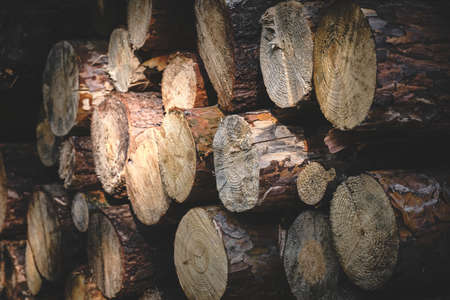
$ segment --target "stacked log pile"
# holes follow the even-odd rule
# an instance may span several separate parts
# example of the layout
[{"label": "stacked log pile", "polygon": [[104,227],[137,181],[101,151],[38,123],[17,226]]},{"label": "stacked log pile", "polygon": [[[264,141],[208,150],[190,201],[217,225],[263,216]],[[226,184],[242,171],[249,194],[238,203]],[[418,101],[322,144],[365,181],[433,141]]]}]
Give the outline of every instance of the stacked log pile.
[{"label": "stacked log pile", "polygon": [[294,1],[131,0],[114,2],[103,0],[92,5],[96,31],[110,40],[60,41],[51,49],[43,75],[43,102],[36,131],[36,147],[0,145],[0,289],[7,299],[156,299],[373,299],[399,294],[410,298],[449,295],[450,257],[450,181],[448,149],[441,141],[450,137],[450,77],[448,21],[440,11],[446,6],[413,0],[391,3],[387,1],[320,0]]}]

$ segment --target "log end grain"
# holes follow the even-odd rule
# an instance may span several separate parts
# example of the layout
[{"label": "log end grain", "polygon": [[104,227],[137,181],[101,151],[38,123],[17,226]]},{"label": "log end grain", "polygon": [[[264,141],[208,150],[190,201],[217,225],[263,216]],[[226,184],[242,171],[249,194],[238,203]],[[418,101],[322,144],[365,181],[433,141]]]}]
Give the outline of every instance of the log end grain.
[{"label": "log end grain", "polygon": [[86,266],[81,266],[76,269],[71,273],[66,282],[64,294],[66,300],[76,300],[80,299],[93,300],[106,300],[106,299],[98,288],[93,280],[92,276]]},{"label": "log end grain", "polygon": [[139,49],[144,46],[148,36],[149,28],[151,23],[152,17],[152,0],[132,0],[128,2],[127,15],[127,22],[131,45],[132,45],[133,49]]},{"label": "log end grain", "polygon": [[32,295],[36,295],[40,292],[42,285],[43,281],[40,274],[37,269],[32,251],[28,242],[28,240],[26,244],[25,259],[25,271],[27,284],[28,288]]},{"label": "log end grain", "polygon": [[54,135],[51,130],[50,125],[47,119],[43,119],[38,124],[36,128],[36,136],[37,152],[41,161],[43,165],[47,167],[51,167],[57,164],[59,157],[59,149],[61,141],[61,138]]},{"label": "log end grain", "polygon": [[89,206],[86,194],[84,193],[77,193],[74,197],[72,202],[71,211],[72,218],[75,226],[80,232],[86,232],[88,228],[89,222]]},{"label": "log end grain", "polygon": [[324,196],[329,183],[335,179],[336,173],[334,168],[327,170],[318,162],[312,162],[305,166],[299,174],[297,178],[297,188],[300,199],[305,203],[309,205],[315,205],[319,203]]},{"label": "log end grain", "polygon": [[343,130],[351,129],[360,124],[366,117],[373,101],[375,92],[377,67],[376,62],[375,43],[370,26],[359,6],[351,1],[339,0],[326,9],[317,29],[314,41],[314,85],[318,102],[325,117],[336,127]]}]

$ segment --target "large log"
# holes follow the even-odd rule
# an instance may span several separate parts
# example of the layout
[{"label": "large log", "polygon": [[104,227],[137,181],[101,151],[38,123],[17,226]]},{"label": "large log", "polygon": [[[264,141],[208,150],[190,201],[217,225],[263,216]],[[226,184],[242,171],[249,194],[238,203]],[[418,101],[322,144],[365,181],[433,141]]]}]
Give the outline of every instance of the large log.
[{"label": "large log", "polygon": [[449,274],[448,266],[450,261],[450,207],[448,185],[450,181],[447,174],[439,172],[383,171],[375,171],[355,177],[351,177],[339,186],[332,200],[330,217],[335,245],[342,267],[349,278],[363,289],[372,290],[384,287],[404,291],[419,292],[443,285]]},{"label": "large log", "polygon": [[59,161],[59,177],[64,180],[64,187],[71,190],[92,189],[100,188],[100,183],[96,174],[95,171],[94,159],[92,151],[92,143],[90,137],[81,137],[71,136],[64,141],[61,146]]},{"label": "large log", "polygon": [[106,299],[98,288],[93,279],[92,275],[89,270],[87,266],[84,265],[79,267],[72,271],[66,281],[65,288],[65,299],[68,300],[106,300]]},{"label": "large log", "polygon": [[83,252],[83,245],[81,237],[75,227],[71,215],[71,207],[69,197],[62,186],[58,184],[37,186],[34,193],[27,212],[27,230],[28,241],[32,251],[36,265],[41,275],[46,279],[50,281],[56,281],[61,278],[61,274],[65,271],[71,268],[82,258]]},{"label": "large log", "polygon": [[256,222],[252,223],[238,217],[217,206],[192,208],[182,219],[177,229],[174,246],[175,250],[175,265],[180,283],[188,299],[290,299],[290,294],[287,286],[277,245],[278,237],[277,225],[268,222],[260,223]]},{"label": "large log", "polygon": [[96,41],[85,42],[79,41],[61,41],[54,45],[48,56],[43,76],[43,83],[42,87],[44,108],[52,131],[56,136],[65,136],[75,127],[83,128],[88,128],[89,124],[89,118],[92,112],[93,107],[102,102],[107,94],[111,91],[113,87],[109,79],[106,69],[108,61],[107,56],[107,46],[104,42]]},{"label": "large log", "polygon": [[167,113],[162,124],[162,136],[159,142],[159,162],[161,174],[165,189],[169,197],[180,203],[184,202],[188,199],[196,201],[217,199],[217,191],[214,182],[213,151],[212,143],[220,122],[223,117],[223,113],[215,106],[201,108],[196,108],[184,111],[176,110]]},{"label": "large log", "polygon": [[45,115],[43,107],[40,112],[39,117],[38,123],[36,127],[36,140],[37,152],[39,156],[40,160],[45,167],[50,167],[54,166],[58,164],[59,156],[59,149],[63,138],[55,136],[51,130],[49,122]]},{"label": "large log", "polygon": [[[96,172],[103,187],[107,193],[121,197],[125,196],[125,178],[126,164],[129,157],[129,149],[133,149],[137,147],[136,138],[147,129],[160,126],[163,116],[163,111],[161,98],[159,93],[150,92],[144,93],[133,93],[112,93],[105,102],[95,108],[92,120],[91,134]],[[141,161],[136,163],[145,163],[145,161]]]},{"label": "large log", "polygon": [[206,70],[217,93],[219,106],[226,112],[236,112],[253,109],[264,104],[266,96],[259,65],[259,45],[261,34],[261,27],[258,21],[266,9],[276,4],[278,0],[262,1],[255,0],[249,1],[224,1],[200,0],[195,2],[195,13],[197,20],[197,32],[199,53],[205,65]]},{"label": "large log", "polygon": [[338,129],[352,129],[365,119],[373,102],[374,108],[367,120],[371,122],[426,123],[441,120],[448,120],[449,110],[449,101],[448,90],[450,66],[448,52],[450,46],[447,38],[449,23],[447,16],[442,12],[446,2],[428,3],[421,1],[412,1],[405,5],[401,2],[369,1],[358,1],[338,0],[326,10],[317,30],[314,47],[314,82],[317,99],[326,118]]},{"label": "large log", "polygon": [[206,106],[208,105],[208,96],[205,88],[205,84],[199,60],[196,54],[188,52],[178,52],[172,56],[167,67],[163,73],[161,85],[161,91],[165,110],[168,111],[172,108],[176,107],[182,109],[189,109]]}]

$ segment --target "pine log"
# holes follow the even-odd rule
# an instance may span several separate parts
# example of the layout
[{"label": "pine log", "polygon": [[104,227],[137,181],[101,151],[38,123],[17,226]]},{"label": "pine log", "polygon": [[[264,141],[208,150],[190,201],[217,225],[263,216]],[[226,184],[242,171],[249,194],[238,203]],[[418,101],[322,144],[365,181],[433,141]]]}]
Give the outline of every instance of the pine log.
[{"label": "pine log", "polygon": [[106,300],[106,299],[98,288],[87,266],[84,265],[77,268],[73,271],[71,273],[66,281],[65,288],[65,299],[68,300]]},{"label": "pine log", "polygon": [[39,120],[36,129],[36,138],[37,152],[39,156],[40,160],[44,166],[49,167],[54,166],[58,164],[59,156],[59,149],[63,138],[55,136],[51,130],[49,122],[45,115],[44,109],[42,108],[39,116]]},{"label": "pine log", "polygon": [[295,107],[299,102],[311,100],[313,92],[313,56],[314,36],[319,20],[320,13],[331,1],[326,0],[320,1],[292,1],[282,2],[266,10],[261,18],[262,30],[259,55],[262,73],[267,92],[271,100],[278,106],[282,108]]},{"label": "pine log", "polygon": [[205,85],[198,57],[194,53],[186,52],[181,53],[177,52],[171,59],[166,69],[164,70],[161,85],[162,98],[165,110],[168,111],[172,108],[176,107],[182,109],[190,109],[198,107],[203,107],[208,105],[208,97],[206,92]]},{"label": "pine log", "polygon": [[290,299],[287,285],[277,247],[278,233],[277,226],[268,222],[260,223],[242,219],[217,206],[199,207],[190,210],[182,219],[177,229],[174,246],[175,250],[175,265],[180,283],[188,299]]},{"label": "pine log", "polygon": [[190,199],[197,202],[203,200],[211,201],[218,198],[214,180],[213,157],[213,140],[220,122],[223,117],[223,113],[215,106],[210,107],[196,108],[184,111],[176,110],[167,113],[162,124],[162,137],[159,141],[159,160],[161,175],[165,190],[170,198],[174,199],[177,203],[182,203]]},{"label": "pine log", "polygon": [[386,171],[377,171],[351,178],[339,186],[332,200],[330,217],[332,226],[333,236],[340,261],[345,273],[358,286],[367,290],[379,289],[383,287],[399,290],[417,291],[430,289],[444,283],[449,274],[448,266],[450,262],[450,207],[448,186],[450,182],[447,174],[438,172]]},{"label": "pine log", "polygon": [[102,37],[107,38],[109,37],[112,31],[120,25],[124,25],[126,22],[126,18],[125,13],[126,9],[127,1],[123,0],[92,0],[94,1],[89,1],[91,17],[92,26],[96,34]]},{"label": "pine log", "polygon": [[262,105],[266,96],[259,65],[259,46],[261,35],[261,27],[258,21],[266,10],[280,1],[276,0],[264,1],[253,0],[249,1],[240,0],[236,1],[197,0],[195,4],[195,13],[197,20],[198,49],[210,79],[218,95],[218,101],[220,108],[227,112],[236,112],[254,109]]},{"label": "pine log", "polygon": [[43,280],[39,272],[35,263],[33,254],[30,246],[28,241],[26,242],[25,257],[25,268],[26,280],[28,289],[32,295],[36,295],[39,294],[43,285]]},{"label": "pine log", "polygon": [[5,243],[4,248],[5,270],[5,294],[7,299],[15,299],[19,300],[24,299],[33,299],[31,291],[28,289],[25,263],[26,241],[15,241]]},{"label": "pine log", "polygon": [[135,139],[143,132],[149,128],[159,127],[163,118],[163,111],[161,97],[159,93],[150,92],[144,93],[133,93],[112,93],[105,102],[95,108],[91,127],[93,150],[96,172],[103,187],[106,192],[115,196],[120,197],[126,196],[125,189],[125,178],[126,164],[129,157],[129,149],[133,149],[138,146]]},{"label": "pine log", "polygon": [[81,137],[71,136],[62,143],[59,160],[59,177],[64,180],[64,187],[71,190],[92,189],[100,188],[100,183],[95,172],[94,160],[92,150],[92,143],[90,137]]},{"label": "pine log", "polygon": [[108,62],[107,55],[107,46],[104,42],[96,41],[85,42],[79,41],[61,41],[54,45],[48,56],[43,76],[43,84],[42,88],[44,108],[52,131],[56,136],[66,136],[74,127],[83,128],[89,128],[89,119],[93,108],[104,100],[106,95],[111,91],[113,87],[109,79],[106,69]]},{"label": "pine log", "polygon": [[76,193],[72,200],[71,213],[74,225],[78,231],[82,232],[86,232],[88,228],[89,222],[89,218],[93,211],[98,210],[97,206],[92,203],[96,200],[90,200],[93,198],[104,198],[104,194],[100,191],[92,191],[88,192],[80,192]]},{"label": "pine log", "polygon": [[57,281],[63,273],[65,271],[73,267],[82,257],[83,250],[83,245],[81,237],[75,227],[71,215],[71,207],[69,198],[66,192],[61,185],[57,184],[37,186],[34,193],[28,209],[27,216],[28,230],[27,234],[29,243],[39,272],[44,278],[50,281]]},{"label": "pine log", "polygon": [[[317,99],[326,118],[338,129],[351,129],[358,125],[368,117],[367,122],[426,123],[448,119],[450,109],[448,105],[449,101],[448,90],[450,66],[448,52],[450,45],[448,38],[449,21],[440,3],[425,3],[421,1],[410,1],[407,6],[400,2],[389,3],[384,1],[358,1],[338,0],[326,10],[317,30],[314,48],[314,82]],[[374,106],[369,116],[367,115],[373,101]]]}]

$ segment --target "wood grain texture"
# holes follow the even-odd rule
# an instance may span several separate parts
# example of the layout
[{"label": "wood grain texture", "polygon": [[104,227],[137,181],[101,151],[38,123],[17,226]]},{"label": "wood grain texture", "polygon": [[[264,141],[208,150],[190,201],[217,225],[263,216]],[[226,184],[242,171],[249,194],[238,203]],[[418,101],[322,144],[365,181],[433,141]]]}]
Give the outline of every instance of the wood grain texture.
[{"label": "wood grain texture", "polygon": [[91,273],[86,265],[82,265],[71,272],[66,280],[65,287],[65,291],[64,295],[66,300],[106,300],[106,299],[96,285],[94,281]]},{"label": "wood grain texture", "polygon": [[26,241],[25,258],[25,272],[27,284],[27,287],[31,294],[35,296],[39,294],[44,284],[43,280],[37,268],[31,248],[28,241]]},{"label": "wood grain texture", "polygon": [[37,152],[39,156],[40,160],[44,166],[48,167],[57,166],[59,159],[59,149],[63,138],[55,136],[51,130],[49,122],[45,115],[44,108],[42,107],[38,118],[38,122],[36,128],[36,144]]},{"label": "wood grain texture", "polygon": [[27,280],[25,269],[25,255],[26,241],[17,241],[13,242],[9,242],[5,243],[3,250],[4,251],[5,267],[5,294],[8,299],[16,299],[20,300],[25,299],[33,299],[31,291],[28,289]]}]

